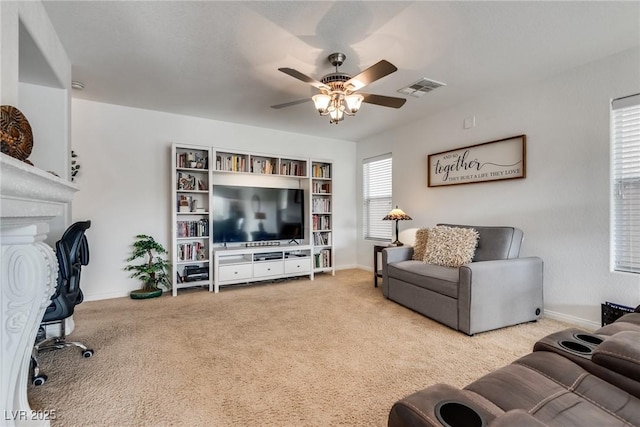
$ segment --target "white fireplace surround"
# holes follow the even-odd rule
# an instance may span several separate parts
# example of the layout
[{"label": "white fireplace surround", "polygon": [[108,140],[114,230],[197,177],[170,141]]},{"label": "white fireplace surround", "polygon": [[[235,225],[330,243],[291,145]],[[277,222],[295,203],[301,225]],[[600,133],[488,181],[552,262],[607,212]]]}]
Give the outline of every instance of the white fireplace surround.
[{"label": "white fireplace surround", "polygon": [[49,425],[49,420],[30,409],[27,397],[27,386],[29,379],[30,357],[37,330],[56,285],[58,267],[53,249],[44,242],[49,229],[48,221],[63,214],[65,208],[78,188],[70,182],[8,156],[0,153],[0,211],[1,277],[0,305],[1,309],[0,342],[0,376],[2,380],[0,394],[2,425]]}]

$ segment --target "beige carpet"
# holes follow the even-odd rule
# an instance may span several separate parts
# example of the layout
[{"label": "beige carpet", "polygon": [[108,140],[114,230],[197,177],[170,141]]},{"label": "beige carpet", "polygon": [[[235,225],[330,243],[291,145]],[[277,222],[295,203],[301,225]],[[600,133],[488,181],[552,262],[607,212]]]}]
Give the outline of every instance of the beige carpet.
[{"label": "beige carpet", "polygon": [[32,409],[56,409],[57,418],[51,426],[337,426],[384,426],[392,403],[403,396],[440,381],[460,387],[530,351],[536,339],[569,326],[549,319],[468,337],[383,298],[380,288],[373,288],[371,273],[358,270],[338,271],[335,277],[320,274],[314,281],[303,279],[224,290],[217,295],[200,289],[182,290],[177,297],[165,296],[151,300],[132,300],[125,298],[82,303],[76,310],[73,338],[87,343],[96,350],[93,358],[83,360],[78,349],[68,349],[41,354],[42,371],[50,377],[44,386],[28,388]]}]

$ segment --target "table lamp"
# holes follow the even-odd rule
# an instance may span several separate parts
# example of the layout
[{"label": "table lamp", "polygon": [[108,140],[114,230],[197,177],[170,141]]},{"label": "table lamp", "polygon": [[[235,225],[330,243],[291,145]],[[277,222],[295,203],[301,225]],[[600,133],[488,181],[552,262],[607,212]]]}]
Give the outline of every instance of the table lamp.
[{"label": "table lamp", "polygon": [[398,236],[398,220],[412,220],[412,218],[396,206],[396,208],[389,212],[382,220],[395,220],[396,224],[395,228],[396,240],[390,246],[403,246],[403,243],[399,241]]}]

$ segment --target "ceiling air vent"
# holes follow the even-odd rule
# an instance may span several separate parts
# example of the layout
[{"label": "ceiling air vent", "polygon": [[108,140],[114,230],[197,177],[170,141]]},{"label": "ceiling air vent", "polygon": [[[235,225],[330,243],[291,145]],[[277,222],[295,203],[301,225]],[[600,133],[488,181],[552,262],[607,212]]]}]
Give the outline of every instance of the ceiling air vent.
[{"label": "ceiling air vent", "polygon": [[399,93],[406,94],[415,97],[420,97],[429,92],[442,86],[446,86],[446,84],[432,80],[423,78],[410,85],[405,87],[398,90]]}]

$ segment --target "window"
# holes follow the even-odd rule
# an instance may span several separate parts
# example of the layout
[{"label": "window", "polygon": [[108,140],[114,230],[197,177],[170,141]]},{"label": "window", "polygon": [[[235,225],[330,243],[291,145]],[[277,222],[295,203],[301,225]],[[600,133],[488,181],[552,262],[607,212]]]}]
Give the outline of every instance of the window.
[{"label": "window", "polygon": [[393,221],[383,221],[382,219],[392,208],[392,162],[391,154],[376,157],[363,160],[363,198],[364,202],[363,211],[363,233],[365,239],[380,240],[391,240],[392,236],[392,225]]},{"label": "window", "polygon": [[640,273],[640,94],[612,100],[612,137],[611,174],[612,178],[611,197],[611,239],[612,269],[616,271]]}]

